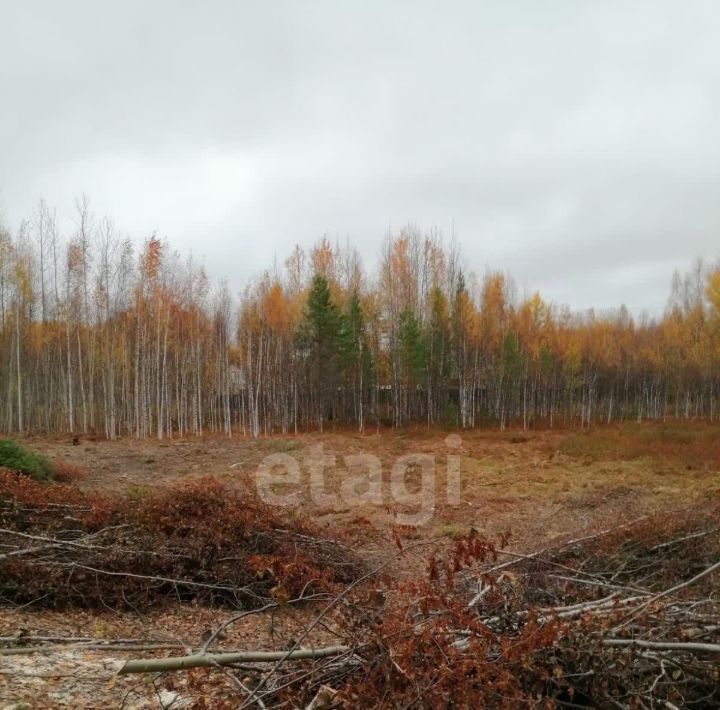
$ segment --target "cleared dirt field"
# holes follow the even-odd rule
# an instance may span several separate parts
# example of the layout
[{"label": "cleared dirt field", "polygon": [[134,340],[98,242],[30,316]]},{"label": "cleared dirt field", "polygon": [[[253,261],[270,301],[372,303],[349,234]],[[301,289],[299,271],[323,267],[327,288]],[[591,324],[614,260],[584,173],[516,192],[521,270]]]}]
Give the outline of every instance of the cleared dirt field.
[{"label": "cleared dirt field", "polygon": [[[212,475],[226,484],[255,487],[257,470],[268,455],[292,456],[299,464],[300,482],[277,490],[298,492],[299,500],[282,515],[312,519],[317,527],[351,547],[372,566],[398,553],[398,539],[411,547],[385,571],[396,580],[424,575],[430,546],[444,547],[473,529],[517,552],[532,552],[561,540],[582,536],[663,510],[690,509],[694,504],[720,498],[720,426],[704,424],[667,423],[617,426],[585,432],[575,431],[504,432],[476,431],[453,432],[419,429],[365,434],[339,432],[282,437],[151,441],[82,441],[75,447],[69,440],[27,439],[24,444],[54,459],[61,458],[83,468],[87,475],[77,484],[86,490],[125,493],[140,500],[156,487],[200,476]],[[209,670],[197,669],[199,690],[193,691],[193,674],[175,674],[156,686],[146,677],[114,677],[121,661],[139,654],[115,650],[83,652],[75,648],[46,654],[0,656],[0,707],[170,707],[198,694]],[[0,609],[0,637],[23,635],[90,639],[151,638],[161,643],[197,646],[204,632],[230,616],[227,610],[177,604],[154,611],[62,611],[10,608]],[[312,615],[311,611],[291,608],[251,617],[245,625],[233,627],[224,645],[234,648],[285,648]],[[342,495],[342,484],[349,474],[343,457],[367,453],[381,460],[383,480],[381,501],[349,505]],[[397,458],[414,454],[428,454],[435,463],[434,492],[421,491],[418,471],[411,467],[402,479],[411,501],[396,501],[389,484],[390,472]],[[337,459],[337,466],[325,467],[323,494],[338,497],[335,502],[310,495],[308,464],[320,454]],[[459,505],[446,501],[448,455],[460,457],[461,491]],[[397,517],[423,509],[428,514],[420,526],[399,526]],[[212,687],[234,692],[232,682],[216,672]],[[322,628],[310,639],[319,645],[325,642]]]},{"label": "cleared dirt field", "polygon": [[[403,533],[424,539],[455,535],[471,527],[488,536],[510,533],[514,548],[531,549],[563,535],[573,535],[667,508],[685,507],[695,499],[720,494],[720,426],[701,424],[628,424],[589,431],[496,432],[480,431],[451,432],[422,429],[364,434],[342,432],[281,437],[223,439],[84,441],[74,448],[69,441],[28,440],[30,446],[52,458],[62,458],[85,469],[87,476],[79,483],[83,488],[127,492],[141,497],[146,489],[191,477],[211,475],[226,483],[248,483],[255,487],[256,472],[267,455],[287,454],[299,462],[302,482],[285,490],[299,492],[295,514],[309,517],[335,533],[352,538],[360,550],[374,553],[393,543],[387,531],[396,525],[398,512],[419,512],[420,505],[404,505],[395,500],[387,484],[393,464],[403,455],[429,454],[436,463],[435,491],[425,505],[432,511],[427,521]],[[340,487],[349,473],[343,457],[367,453],[381,459],[384,483],[381,504],[346,505]],[[324,494],[337,494],[337,504],[313,501],[306,464],[319,451],[336,462],[324,468]],[[460,456],[462,491],[459,505],[448,504],[445,498],[447,455]],[[411,495],[419,492],[419,482],[409,472],[406,487]],[[459,436],[460,446],[447,446],[447,436]]]}]

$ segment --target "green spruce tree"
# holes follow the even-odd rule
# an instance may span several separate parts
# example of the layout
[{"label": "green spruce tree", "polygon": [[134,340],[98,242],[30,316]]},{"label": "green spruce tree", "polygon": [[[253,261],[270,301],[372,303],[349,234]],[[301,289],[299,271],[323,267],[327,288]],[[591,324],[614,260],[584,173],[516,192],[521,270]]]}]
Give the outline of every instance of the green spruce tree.
[{"label": "green spruce tree", "polygon": [[307,302],[305,317],[302,325],[299,339],[307,356],[309,377],[315,393],[317,415],[321,428],[324,421],[329,418],[334,418],[341,368],[341,344],[342,318],[338,308],[332,301],[329,284],[324,276],[317,274],[313,279]]}]

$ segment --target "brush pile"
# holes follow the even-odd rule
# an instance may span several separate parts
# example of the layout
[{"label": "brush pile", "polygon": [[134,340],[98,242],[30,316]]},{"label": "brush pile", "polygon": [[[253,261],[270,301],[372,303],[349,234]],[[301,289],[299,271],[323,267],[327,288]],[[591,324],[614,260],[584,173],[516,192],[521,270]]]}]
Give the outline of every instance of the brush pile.
[{"label": "brush pile", "polygon": [[[717,509],[648,518],[529,555],[500,550],[474,534],[456,541],[449,556],[431,555],[425,579],[393,584],[382,574],[393,565],[390,559],[368,575],[371,585],[351,585],[320,608],[299,639],[268,662],[259,653],[252,672],[237,675],[245,681],[238,698],[214,697],[209,706],[198,700],[195,707],[239,707],[376,708],[638,708],[717,708],[720,704],[720,518]],[[123,672],[167,671],[193,665],[224,665],[227,672],[247,657],[202,649],[193,656],[167,659],[144,666],[142,661],[129,662]],[[319,624],[325,629],[327,646],[301,662],[297,654]],[[242,623],[243,614],[228,623]]]},{"label": "brush pile", "polygon": [[374,707],[379,701],[389,707],[479,707],[712,708],[720,707],[720,517],[718,509],[696,510],[646,519],[527,556],[498,551],[484,541],[471,537],[456,542],[452,556],[443,563],[432,557],[428,581],[401,587],[369,642],[364,669],[342,691],[354,706]]},{"label": "brush pile", "polygon": [[292,597],[330,589],[353,580],[361,567],[343,545],[318,537],[308,525],[281,522],[276,512],[248,492],[231,489],[208,477],[171,487],[129,496],[105,496],[84,493],[73,485],[45,485],[20,474],[0,469],[0,600],[5,604],[60,608],[71,606],[88,608],[143,609],[169,601],[189,602],[245,608],[258,607],[277,597]]},{"label": "brush pile", "polygon": [[[647,518],[528,554],[513,552],[472,533],[429,555],[426,575],[404,582],[392,579],[393,561],[401,555],[423,555],[438,542],[416,541],[405,547],[372,568],[366,567],[343,545],[320,537],[310,526],[285,522],[253,496],[205,478],[129,498],[89,495],[72,486],[46,485],[0,470],[0,595],[4,604],[59,608],[145,609],[162,604],[186,602],[238,610],[206,637],[171,647],[135,640],[136,659],[124,659],[120,679],[150,674],[156,687],[183,696],[177,707],[216,708],[464,708],[469,707],[616,708],[631,709],[720,708],[720,507],[710,504]],[[292,606],[292,619],[301,626],[269,648],[248,648],[242,631],[250,616],[277,613]],[[83,639],[78,651],[130,652],[122,643]],[[0,654],[50,653],[19,637]],[[237,645],[224,642],[230,629]]]}]

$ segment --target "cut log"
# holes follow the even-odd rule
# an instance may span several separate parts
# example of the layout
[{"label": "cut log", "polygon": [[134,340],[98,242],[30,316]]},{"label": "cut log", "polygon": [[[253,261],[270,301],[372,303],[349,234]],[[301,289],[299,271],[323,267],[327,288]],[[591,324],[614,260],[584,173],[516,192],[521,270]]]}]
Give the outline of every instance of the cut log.
[{"label": "cut log", "polygon": [[153,659],[128,660],[119,671],[119,674],[160,672],[176,670],[184,670],[197,667],[212,667],[228,665],[239,663],[259,663],[276,662],[282,659],[287,660],[302,660],[323,658],[331,656],[340,655],[349,651],[349,647],[343,646],[333,646],[317,649],[298,649],[289,653],[285,651],[249,651],[225,653],[201,653],[184,656]]}]

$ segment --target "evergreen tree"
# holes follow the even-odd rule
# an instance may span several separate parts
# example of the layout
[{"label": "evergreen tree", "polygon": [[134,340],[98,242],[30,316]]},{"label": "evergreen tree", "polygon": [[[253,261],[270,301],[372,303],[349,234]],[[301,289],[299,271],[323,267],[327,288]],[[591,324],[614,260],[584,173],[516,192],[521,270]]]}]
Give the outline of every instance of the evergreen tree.
[{"label": "evergreen tree", "polygon": [[342,318],[339,310],[332,300],[328,281],[323,275],[315,274],[307,300],[306,315],[301,338],[307,348],[309,376],[316,393],[318,418],[321,426],[324,419],[333,416],[336,403],[336,394],[340,381],[342,342]]},{"label": "evergreen tree", "polygon": [[400,314],[399,325],[399,338],[400,360],[402,371],[402,385],[403,391],[402,406],[405,418],[409,418],[413,400],[418,398],[414,396],[419,385],[424,384],[426,377],[427,355],[427,347],[416,315],[412,310],[406,309]]},{"label": "evergreen tree", "polygon": [[365,319],[358,293],[354,291],[346,313],[341,318],[340,338],[341,358],[342,366],[346,388],[350,388],[353,394],[353,411],[358,427],[362,432],[366,406],[365,399],[372,383],[373,367],[370,347],[368,341]]}]

